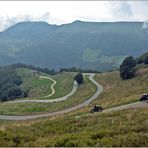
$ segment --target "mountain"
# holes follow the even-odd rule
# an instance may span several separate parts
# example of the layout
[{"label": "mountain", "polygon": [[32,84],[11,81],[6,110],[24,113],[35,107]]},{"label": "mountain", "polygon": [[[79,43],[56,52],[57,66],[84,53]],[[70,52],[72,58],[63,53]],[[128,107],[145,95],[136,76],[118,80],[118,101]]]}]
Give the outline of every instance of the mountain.
[{"label": "mountain", "polygon": [[88,22],[76,21],[69,24],[64,24],[59,26],[50,24],[43,22],[21,22],[15,25],[0,33],[0,65],[4,65],[19,62],[27,64],[31,64],[36,66],[45,67],[56,69],[72,67],[78,67],[86,69],[96,69],[101,71],[108,70],[113,68],[117,68],[125,56],[131,55],[134,56],[138,56],[148,50],[148,35],[146,31],[142,28],[144,22]]}]

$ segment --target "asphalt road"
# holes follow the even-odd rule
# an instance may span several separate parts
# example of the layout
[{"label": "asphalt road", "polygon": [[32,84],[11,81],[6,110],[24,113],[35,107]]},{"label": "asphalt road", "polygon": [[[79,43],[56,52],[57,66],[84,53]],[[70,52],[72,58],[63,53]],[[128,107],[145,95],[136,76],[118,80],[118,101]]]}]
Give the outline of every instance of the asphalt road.
[{"label": "asphalt road", "polygon": [[91,102],[98,97],[101,92],[102,92],[103,88],[102,86],[93,79],[94,75],[95,74],[86,74],[89,75],[90,82],[91,81],[96,85],[97,89],[94,95],[92,96],[87,100],[82,103],[67,109],[62,110],[54,112],[44,113],[46,114],[34,115],[29,115],[17,116],[1,115],[0,114],[0,119],[3,120],[24,120],[35,119],[39,118],[52,116],[54,115],[58,115],[70,112],[76,110],[85,106],[88,106],[90,103]]},{"label": "asphalt road", "polygon": [[109,112],[122,110],[130,108],[134,108],[132,109],[137,108],[142,108],[140,107],[144,108],[142,107],[148,107],[148,103],[146,102],[137,102],[129,104],[118,106],[119,107],[115,107],[108,109],[107,109],[102,112],[108,113]]},{"label": "asphalt road", "polygon": [[[45,114],[36,115],[32,115],[16,116],[0,115],[0,120],[28,120],[40,118],[52,116],[57,115],[64,114],[78,109],[89,105],[92,101],[98,97],[103,90],[103,87],[93,79],[94,75],[95,74],[86,74],[89,75],[90,82],[91,81],[96,85],[97,89],[94,95],[87,100],[82,103],[67,109],[62,110],[54,112],[45,113]],[[136,103],[126,104],[128,105],[123,105],[116,107],[115,107],[108,109],[102,111],[105,113],[106,113],[114,111],[122,110],[130,108],[135,108],[148,107],[148,102],[134,102]]]},{"label": "asphalt road", "polygon": [[[26,100],[28,99],[22,100],[17,100],[6,102],[9,103],[17,103],[28,102],[32,102],[47,103],[51,103],[58,102],[66,100],[70,97],[77,91],[78,85],[76,81],[74,81],[73,87],[71,91],[71,92],[66,95],[65,96],[53,99],[40,99],[34,100],[36,99],[30,100],[32,99]],[[47,97],[51,96],[51,94],[43,97],[39,97],[42,98],[49,98]],[[56,90],[52,91],[52,92],[56,92],[54,91]],[[52,86],[54,86],[53,84]],[[53,93],[52,94],[53,96]]]}]

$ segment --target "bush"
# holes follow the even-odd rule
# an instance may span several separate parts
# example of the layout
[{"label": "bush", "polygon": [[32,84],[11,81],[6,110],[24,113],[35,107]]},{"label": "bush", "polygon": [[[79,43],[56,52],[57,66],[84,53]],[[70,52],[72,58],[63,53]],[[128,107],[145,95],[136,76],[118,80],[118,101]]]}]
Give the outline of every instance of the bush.
[{"label": "bush", "polygon": [[24,92],[23,97],[26,98],[28,97],[28,93],[29,91],[28,90]]},{"label": "bush", "polygon": [[8,66],[15,69],[16,68],[26,68],[38,71],[49,74],[54,75],[58,73],[53,69],[49,70],[48,68],[44,68],[36,67],[32,65],[28,65],[20,63],[18,63],[14,64]]},{"label": "bush", "polygon": [[82,73],[78,73],[74,78],[75,82],[76,80],[79,85],[82,84],[84,80],[83,77]]},{"label": "bush", "polygon": [[135,74],[135,71],[136,63],[132,56],[125,58],[123,62],[120,66],[120,76],[122,79],[126,79],[133,78]]},{"label": "bush", "polygon": [[21,89],[17,87],[13,87],[13,88],[8,89],[8,98],[13,98],[20,97],[22,94],[22,90]]}]

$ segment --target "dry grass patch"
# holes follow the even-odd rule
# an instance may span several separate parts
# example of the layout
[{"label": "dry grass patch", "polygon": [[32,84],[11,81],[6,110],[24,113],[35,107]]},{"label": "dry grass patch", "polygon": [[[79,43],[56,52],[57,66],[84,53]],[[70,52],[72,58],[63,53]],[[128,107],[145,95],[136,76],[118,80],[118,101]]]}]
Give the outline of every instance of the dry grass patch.
[{"label": "dry grass patch", "polygon": [[138,109],[130,109],[116,112],[104,113],[98,113],[88,116],[80,116],[80,118],[76,118],[77,114],[72,114],[53,119],[53,120],[48,119],[44,120],[38,120],[37,122],[31,123],[31,121],[5,122],[5,128],[2,130],[0,130],[0,146],[43,146],[64,147],[81,146],[85,147],[86,146],[115,146],[119,147],[123,146],[125,147],[132,146],[130,147],[148,146],[148,117],[147,119],[148,108],[140,108]]},{"label": "dry grass patch", "polygon": [[107,72],[108,73],[97,74],[94,79],[104,87],[104,89],[100,96],[92,103],[95,104],[100,104],[105,107],[103,108],[108,108],[120,105],[131,103],[137,101],[138,101],[142,94],[148,92],[148,72],[147,68],[138,69],[137,73],[141,73],[141,75],[136,76],[132,79],[127,80],[123,80],[120,78],[119,71]]}]

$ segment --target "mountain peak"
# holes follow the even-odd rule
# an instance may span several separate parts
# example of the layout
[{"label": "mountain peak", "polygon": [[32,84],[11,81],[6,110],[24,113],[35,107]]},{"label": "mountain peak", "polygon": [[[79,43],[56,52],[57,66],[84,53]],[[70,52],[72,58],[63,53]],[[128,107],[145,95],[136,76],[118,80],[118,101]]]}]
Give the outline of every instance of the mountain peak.
[{"label": "mountain peak", "polygon": [[13,31],[17,32],[15,33],[27,30],[43,30],[48,29],[49,30],[53,29],[57,27],[57,25],[53,25],[46,23],[48,22],[38,21],[24,21],[26,22],[21,22],[17,23],[4,31],[5,32],[13,32],[11,31],[15,32]]}]

